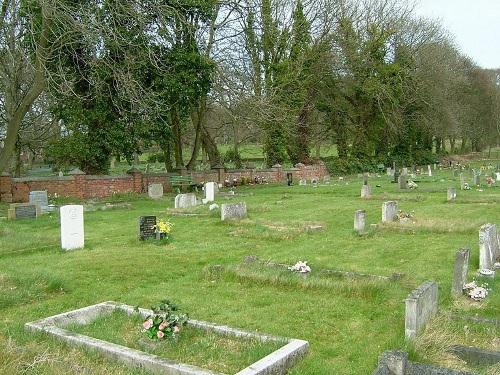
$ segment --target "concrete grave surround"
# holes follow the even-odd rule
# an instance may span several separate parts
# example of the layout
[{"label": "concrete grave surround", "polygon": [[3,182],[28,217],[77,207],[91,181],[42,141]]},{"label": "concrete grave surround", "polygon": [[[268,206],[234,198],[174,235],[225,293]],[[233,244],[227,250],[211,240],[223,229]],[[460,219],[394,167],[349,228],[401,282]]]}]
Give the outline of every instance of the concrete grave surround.
[{"label": "concrete grave surround", "polygon": [[452,187],[451,187],[447,189],[447,201],[454,201],[456,198],[456,189]]},{"label": "concrete grave surround", "polygon": [[61,246],[63,250],[70,250],[79,249],[84,247],[84,226],[83,205],[67,205],[60,208],[61,234]]},{"label": "concrete grave surround", "polygon": [[246,217],[247,215],[247,210],[246,203],[242,202],[243,203],[229,204],[222,204],[221,207],[221,220],[223,221],[229,219],[242,219]]},{"label": "concrete grave surround", "polygon": [[480,228],[479,233],[479,244],[480,252],[479,265],[479,269],[487,269],[492,270],[494,269],[494,265],[500,255],[500,240],[499,235],[496,224],[485,224]]},{"label": "concrete grave surround", "polygon": [[[221,375],[215,372],[198,367],[179,363],[140,351],[66,330],[64,327],[71,324],[88,324],[100,316],[106,314],[110,314],[115,310],[120,310],[130,315],[139,314],[144,318],[153,315],[153,311],[139,308],[137,312],[134,307],[114,302],[101,303],[25,324],[25,329],[34,332],[44,332],[70,344],[94,350],[106,356],[119,361],[133,368],[142,368],[156,374],[177,375]],[[283,343],[282,347],[240,371],[235,375],[257,375],[286,374],[296,361],[307,354],[309,346],[307,341],[277,337],[239,330],[229,327],[196,320],[188,320],[188,326],[217,333],[223,335]]]},{"label": "concrete grave surround", "polygon": [[459,295],[463,295],[463,285],[467,283],[467,276],[469,268],[470,249],[460,249],[456,254],[455,261],[454,272],[452,284],[452,294]]},{"label": "concrete grave surround", "polygon": [[416,289],[410,293],[405,302],[406,306],[405,317],[405,336],[410,339],[415,338],[419,332],[423,329],[429,320],[437,313],[438,305],[438,286],[436,282],[430,281],[426,281]]},{"label": "concrete grave surround", "polygon": [[194,193],[189,193],[185,194],[178,194],[175,198],[175,208],[187,208],[192,207],[197,205],[197,201],[196,196]]},{"label": "concrete grave surround", "polygon": [[360,233],[364,232],[365,230],[366,213],[365,210],[358,210],[355,212],[354,219],[354,230]]},{"label": "concrete grave surround", "polygon": [[382,222],[392,222],[396,220],[398,213],[398,203],[394,201],[387,201],[389,202],[384,202],[382,206]]},{"label": "concrete grave surround", "polygon": [[8,220],[23,219],[37,218],[42,214],[41,208],[39,204],[27,203],[17,203],[13,204],[10,204],[8,211]]},{"label": "concrete grave surround", "polygon": [[37,204],[40,205],[41,211],[44,213],[49,211],[49,209],[48,196],[47,191],[31,191],[29,194],[29,203],[33,204]]},{"label": "concrete grave surround", "polygon": [[149,184],[148,187],[148,196],[153,199],[158,199],[162,198],[164,193],[163,189],[163,185],[158,183],[154,183],[156,184]]}]

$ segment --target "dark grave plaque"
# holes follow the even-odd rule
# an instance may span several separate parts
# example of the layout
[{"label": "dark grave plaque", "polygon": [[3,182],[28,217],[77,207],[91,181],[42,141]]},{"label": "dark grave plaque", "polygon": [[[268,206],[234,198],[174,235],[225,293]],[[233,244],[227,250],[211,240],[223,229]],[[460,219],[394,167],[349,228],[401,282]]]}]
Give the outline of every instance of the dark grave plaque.
[{"label": "dark grave plaque", "polygon": [[156,238],[156,234],[155,230],[156,222],[157,219],[156,216],[141,216],[139,219],[139,239],[141,240],[152,239],[150,238],[155,239]]},{"label": "dark grave plaque", "polygon": [[23,206],[19,206],[15,207],[15,213],[16,219],[26,219],[37,218],[37,206],[35,205],[21,205]]}]

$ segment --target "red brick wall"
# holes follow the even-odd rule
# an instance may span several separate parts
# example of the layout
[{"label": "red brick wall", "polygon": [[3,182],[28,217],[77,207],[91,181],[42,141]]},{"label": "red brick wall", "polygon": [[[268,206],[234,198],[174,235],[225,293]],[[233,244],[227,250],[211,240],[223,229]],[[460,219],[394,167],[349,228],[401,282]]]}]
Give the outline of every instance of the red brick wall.
[{"label": "red brick wall", "polygon": [[[128,193],[132,192],[141,193],[146,192],[149,184],[154,183],[162,183],[166,192],[172,190],[168,173],[158,174],[144,174],[136,170],[131,170],[128,175],[118,176],[95,176],[80,174],[62,177],[24,178],[13,178],[5,174],[0,177],[0,201],[9,202],[27,202],[29,198],[29,191],[45,190],[51,195],[66,197],[75,197],[83,199],[108,197],[115,193]],[[322,178],[329,174],[323,162],[311,166],[298,165],[293,169],[285,170],[278,166],[265,170],[248,169],[244,170],[213,170],[205,172],[194,172],[190,174],[195,182],[217,181],[222,183],[226,180],[232,182],[235,178],[238,182],[243,177],[252,181],[256,178],[272,183],[281,183],[286,180],[286,174],[291,172],[295,181],[302,179]]]}]

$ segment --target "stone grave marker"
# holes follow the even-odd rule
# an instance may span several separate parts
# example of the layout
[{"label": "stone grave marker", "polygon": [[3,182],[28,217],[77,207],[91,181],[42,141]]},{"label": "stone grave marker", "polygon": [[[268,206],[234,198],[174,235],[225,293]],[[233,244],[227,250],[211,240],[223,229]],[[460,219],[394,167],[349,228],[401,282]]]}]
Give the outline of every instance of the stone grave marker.
[{"label": "stone grave marker", "polygon": [[371,195],[371,189],[369,185],[368,184],[368,175],[369,174],[365,173],[363,175],[363,185],[361,191],[361,198],[369,198]]},{"label": "stone grave marker", "polygon": [[179,209],[192,207],[197,205],[197,201],[196,196],[194,193],[188,193],[186,194],[178,194],[175,198],[175,208],[181,208]]},{"label": "stone grave marker", "polygon": [[50,211],[49,210],[48,196],[47,191],[31,191],[29,194],[29,203],[33,204],[37,204],[40,206],[42,214],[43,213]]},{"label": "stone grave marker", "polygon": [[60,208],[61,232],[61,246],[63,250],[70,250],[79,249],[84,247],[84,226],[83,205],[67,205]]},{"label": "stone grave marker", "polygon": [[331,177],[329,175],[325,175],[323,178],[323,183],[328,184],[332,183],[331,182]]},{"label": "stone grave marker", "polygon": [[453,279],[452,284],[452,294],[459,295],[463,295],[463,287],[467,282],[467,277],[469,266],[470,253],[470,249],[461,249],[456,253],[454,271]]},{"label": "stone grave marker", "polygon": [[293,182],[293,175],[292,173],[288,173],[286,174],[287,180],[287,184],[288,186],[292,186]]},{"label": "stone grave marker", "polygon": [[481,270],[483,269],[494,270],[494,265],[500,255],[500,249],[499,236],[496,224],[485,224],[480,228],[479,233],[479,245],[480,249],[479,268]]},{"label": "stone grave marker", "polygon": [[365,230],[366,215],[366,211],[364,210],[357,210],[356,212],[355,210],[354,221],[354,230],[358,232],[359,233],[363,233]]},{"label": "stone grave marker", "polygon": [[155,228],[157,221],[157,217],[155,216],[141,216],[138,221],[139,237],[140,240],[155,239],[156,237],[156,233]]},{"label": "stone grave marker", "polygon": [[299,181],[299,186],[305,186],[307,185],[307,181],[306,179],[302,179],[300,180]]},{"label": "stone grave marker", "polygon": [[406,308],[405,315],[405,336],[410,339],[414,339],[417,335],[425,326],[430,319],[437,313],[438,307],[438,287],[437,283],[431,281],[427,281],[411,292],[405,301]]},{"label": "stone grave marker", "polygon": [[495,179],[496,181],[500,181],[500,172],[496,172],[495,175]]},{"label": "stone grave marker", "polygon": [[447,201],[454,201],[456,198],[456,189],[452,187],[451,187],[447,189]]},{"label": "stone grave marker", "polygon": [[463,173],[461,173],[460,176],[460,189],[463,190],[465,189],[465,178]]},{"label": "stone grave marker", "polygon": [[229,219],[242,219],[246,217],[247,215],[247,210],[246,203],[242,202],[243,203],[229,204],[222,204],[221,207],[221,220],[223,221]]},{"label": "stone grave marker", "polygon": [[431,165],[428,165],[428,176],[431,177],[432,177],[432,172]]},{"label": "stone grave marker", "polygon": [[480,172],[479,172],[475,170],[473,170],[473,185],[475,186],[479,186],[480,184]]},{"label": "stone grave marker", "polygon": [[406,167],[402,168],[401,176],[402,175],[403,175],[407,176],[408,174],[408,169],[409,168]]},{"label": "stone grave marker", "polygon": [[314,176],[311,180],[311,183],[313,187],[317,187],[318,185],[318,179],[315,177]]},{"label": "stone grave marker", "polygon": [[403,189],[404,190],[408,189],[408,179],[406,174],[402,174],[402,175],[398,177],[398,181],[399,189]]},{"label": "stone grave marker", "polygon": [[394,201],[387,201],[389,202],[384,202],[382,208],[382,222],[392,222],[396,220],[398,213],[398,203]]},{"label": "stone grave marker", "polygon": [[204,197],[203,202],[203,203],[207,203],[214,202],[215,200],[216,191],[217,187],[215,186],[218,185],[214,182],[207,182],[204,186],[205,199]]},{"label": "stone grave marker", "polygon": [[149,184],[148,187],[148,194],[150,198],[155,199],[161,199],[163,196],[164,191],[163,190],[163,184],[157,183],[153,183],[155,184]]},{"label": "stone grave marker", "polygon": [[391,167],[387,167],[386,170],[386,175],[392,177],[392,171],[393,171]]},{"label": "stone grave marker", "polygon": [[31,219],[36,218],[41,215],[41,209],[39,204],[27,203],[17,203],[13,204],[10,204],[10,208],[8,210],[8,220],[19,219]]}]

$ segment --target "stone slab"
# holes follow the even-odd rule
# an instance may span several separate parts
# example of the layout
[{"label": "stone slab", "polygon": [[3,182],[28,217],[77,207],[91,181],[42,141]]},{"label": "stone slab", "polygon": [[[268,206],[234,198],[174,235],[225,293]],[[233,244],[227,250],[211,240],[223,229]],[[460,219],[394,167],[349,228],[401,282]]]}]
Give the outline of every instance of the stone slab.
[{"label": "stone slab", "polygon": [[486,350],[474,347],[468,347],[459,345],[455,345],[450,347],[449,351],[468,363],[479,366],[487,366],[494,365],[500,362],[500,352],[496,351]]},{"label": "stone slab", "polygon": [[222,204],[221,207],[221,219],[222,221],[230,219],[236,219],[236,220],[245,218],[247,215],[247,210],[246,203],[242,202],[241,203],[231,204]]},{"label": "stone slab", "polygon": [[188,208],[193,207],[197,205],[197,201],[196,196],[194,193],[189,193],[185,194],[178,194],[175,198],[175,208]]},{"label": "stone slab", "polygon": [[158,183],[154,184],[149,184],[148,187],[148,196],[152,199],[161,199],[163,196],[164,192],[163,185]]},{"label": "stone slab", "polygon": [[387,201],[389,202],[384,202],[382,208],[382,222],[391,222],[396,221],[396,220],[398,213],[398,203],[394,201]]},{"label": "stone slab", "polygon": [[23,219],[32,219],[36,218],[40,216],[42,212],[39,204],[29,203],[17,203],[13,204],[10,204],[8,211],[8,220]]},{"label": "stone slab", "polygon": [[358,210],[355,212],[354,219],[354,230],[358,232],[358,233],[362,233],[365,231],[366,215],[366,211],[364,210]]},{"label": "stone slab", "polygon": [[415,338],[419,332],[423,329],[428,321],[437,313],[438,305],[438,284],[432,281],[426,281],[416,289],[412,291],[405,301],[406,308],[405,317],[405,336],[410,339]]},{"label": "stone slab", "polygon": [[138,222],[138,232],[139,232],[138,236],[140,240],[155,239],[156,239],[156,232],[155,228],[157,221],[157,217],[155,216],[140,216]]}]

